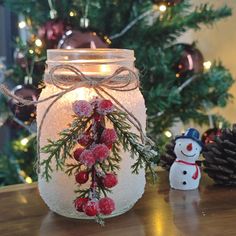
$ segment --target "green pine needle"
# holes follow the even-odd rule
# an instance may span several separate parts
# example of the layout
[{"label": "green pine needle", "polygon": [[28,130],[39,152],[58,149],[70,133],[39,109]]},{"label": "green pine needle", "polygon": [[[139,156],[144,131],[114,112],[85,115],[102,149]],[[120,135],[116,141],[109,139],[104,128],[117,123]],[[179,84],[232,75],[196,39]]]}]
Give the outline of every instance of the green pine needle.
[{"label": "green pine needle", "polygon": [[[78,136],[84,132],[90,121],[90,118],[85,119],[83,118],[76,117],[72,124],[69,125],[69,128],[64,130],[59,134],[60,138],[56,141],[48,140],[48,144],[41,149],[42,153],[46,153],[50,155],[45,159],[41,161],[40,165],[42,170],[43,168],[42,177],[46,177],[46,181],[49,181],[51,178],[51,173],[53,170],[51,166],[53,158],[55,160],[56,164],[56,170],[63,170],[65,165],[65,161],[68,157],[71,158],[71,156],[70,152],[74,147],[77,143]],[[69,169],[67,174],[71,174]]]}]

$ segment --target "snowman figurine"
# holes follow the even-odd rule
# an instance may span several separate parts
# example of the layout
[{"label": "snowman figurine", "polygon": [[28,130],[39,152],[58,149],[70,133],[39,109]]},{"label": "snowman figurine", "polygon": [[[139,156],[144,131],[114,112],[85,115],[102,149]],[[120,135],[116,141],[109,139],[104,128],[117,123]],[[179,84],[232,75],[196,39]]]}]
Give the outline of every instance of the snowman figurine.
[{"label": "snowman figurine", "polygon": [[202,150],[203,145],[199,138],[199,132],[193,128],[189,128],[185,133],[185,134],[176,138],[175,143],[174,152],[177,158],[170,168],[169,179],[171,188],[181,190],[190,190],[198,188],[201,175],[200,170],[196,162]]}]

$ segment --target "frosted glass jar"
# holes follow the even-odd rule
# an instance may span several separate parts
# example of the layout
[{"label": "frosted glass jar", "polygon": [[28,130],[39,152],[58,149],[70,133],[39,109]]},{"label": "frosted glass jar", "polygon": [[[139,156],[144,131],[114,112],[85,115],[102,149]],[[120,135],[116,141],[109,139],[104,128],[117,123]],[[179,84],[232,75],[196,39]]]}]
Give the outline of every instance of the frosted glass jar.
[{"label": "frosted glass jar", "polygon": [[[113,49],[89,49],[67,50],[56,49],[47,51],[47,68],[45,71],[45,76],[48,76],[49,71],[55,66],[60,64],[75,66],[86,75],[91,77],[98,78],[111,75],[117,68],[124,66],[135,71],[134,63],[135,59],[133,50]],[[82,213],[80,213],[75,210],[73,202],[77,195],[74,192],[77,186],[73,175],[69,177],[62,171],[56,171],[54,160],[52,163],[53,169],[52,178],[48,183],[40,174],[41,170],[38,177],[38,184],[41,197],[52,211],[64,216],[73,218],[84,219],[91,218]],[[131,158],[129,152],[121,152],[122,160],[120,164],[121,169],[117,172],[118,176],[118,184],[112,189],[112,193],[107,195],[114,200],[116,207],[115,211],[107,217],[119,215],[129,210],[143,194],[145,185],[145,172],[142,168],[137,175],[131,173],[131,167],[135,160]],[[46,146],[48,138],[55,140],[59,138],[58,133],[67,127],[67,124],[71,123],[73,114],[72,107],[73,100],[91,100],[96,94],[92,88],[79,88],[61,97],[52,108],[46,117],[41,133],[40,143],[40,147]],[[120,92],[109,90],[109,93],[113,96],[138,118],[145,130],[146,122],[146,110],[143,97],[139,89],[127,92]],[[40,100],[61,91],[53,85],[48,83],[40,95]],[[37,122],[39,126],[43,114],[50,102],[39,103],[37,109]],[[67,70],[60,69],[56,75],[64,79],[75,76],[73,73]],[[73,159],[68,158],[65,162],[68,164],[74,163]],[[41,161],[48,156],[45,154],[41,153],[40,158]],[[137,130],[133,127],[131,131],[137,133]],[[81,186],[84,188],[88,187],[86,184]],[[124,72],[122,76],[128,76]]]}]

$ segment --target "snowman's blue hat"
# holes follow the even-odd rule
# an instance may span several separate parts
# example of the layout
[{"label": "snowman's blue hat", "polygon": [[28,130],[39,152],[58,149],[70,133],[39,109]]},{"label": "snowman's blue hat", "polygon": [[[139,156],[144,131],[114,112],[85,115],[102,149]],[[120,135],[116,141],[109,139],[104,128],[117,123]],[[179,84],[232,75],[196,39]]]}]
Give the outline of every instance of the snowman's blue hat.
[{"label": "snowman's blue hat", "polygon": [[195,141],[203,148],[203,144],[200,139],[200,136],[199,131],[193,128],[188,128],[190,129],[187,129],[185,133],[183,135],[179,136],[176,137],[175,140],[185,138],[189,138]]}]

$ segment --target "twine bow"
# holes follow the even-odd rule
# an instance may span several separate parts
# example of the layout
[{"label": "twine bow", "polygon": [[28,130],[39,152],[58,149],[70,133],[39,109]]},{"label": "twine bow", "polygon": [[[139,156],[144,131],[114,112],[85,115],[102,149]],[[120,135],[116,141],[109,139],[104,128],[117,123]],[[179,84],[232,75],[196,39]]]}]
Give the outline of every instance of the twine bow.
[{"label": "twine bow", "polygon": [[[119,91],[124,92],[135,90],[140,85],[138,76],[136,72],[130,69],[125,67],[121,67],[116,70],[111,76],[100,78],[96,78],[94,79],[85,75],[77,68],[73,66],[69,65],[58,65],[49,70],[49,76],[44,78],[47,82],[52,84],[61,90],[60,92],[43,99],[36,101],[27,100],[12,94],[10,90],[6,86],[2,84],[0,86],[0,91],[5,95],[12,98],[24,106],[31,105],[36,105],[47,101],[52,99],[52,101],[46,109],[42,117],[41,121],[39,125],[37,136],[37,143],[38,163],[39,161],[40,148],[39,143],[41,135],[41,131],[46,117],[48,113],[54,104],[61,98],[66,94],[78,88],[82,87],[86,87],[94,89],[97,94],[104,99],[105,97],[101,94],[103,93],[111,99],[114,103],[116,109],[123,111],[127,114],[127,118],[132,125],[138,130],[140,134],[140,138],[143,144],[148,143],[153,145],[153,142],[148,138],[147,138],[143,132],[142,126],[138,119],[129,111],[112,95],[104,89]],[[55,72],[62,69],[68,70],[76,75],[76,76],[71,79],[60,78],[59,76],[55,76]],[[122,76],[120,75],[125,72],[129,72],[129,76]]]}]

